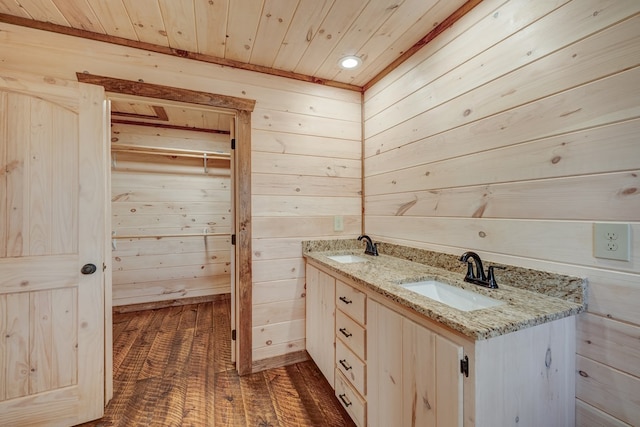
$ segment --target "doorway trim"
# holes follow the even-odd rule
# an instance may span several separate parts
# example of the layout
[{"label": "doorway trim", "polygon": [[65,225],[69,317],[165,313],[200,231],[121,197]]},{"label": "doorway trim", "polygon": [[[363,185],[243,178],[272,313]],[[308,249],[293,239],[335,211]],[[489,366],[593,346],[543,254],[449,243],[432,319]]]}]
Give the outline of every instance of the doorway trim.
[{"label": "doorway trim", "polygon": [[227,109],[236,112],[236,131],[235,196],[236,200],[235,213],[236,222],[234,232],[236,236],[235,254],[236,258],[236,272],[235,289],[237,312],[237,346],[236,365],[239,375],[252,373],[252,251],[251,240],[252,236],[251,221],[251,114],[255,106],[255,100],[246,99],[136,81],[125,80],[86,73],[75,73],[79,82],[103,86],[106,92],[125,94]]}]

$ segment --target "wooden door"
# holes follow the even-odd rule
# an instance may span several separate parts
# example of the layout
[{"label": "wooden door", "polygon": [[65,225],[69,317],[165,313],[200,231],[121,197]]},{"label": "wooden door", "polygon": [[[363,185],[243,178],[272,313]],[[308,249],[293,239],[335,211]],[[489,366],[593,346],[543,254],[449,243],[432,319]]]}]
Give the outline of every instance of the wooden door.
[{"label": "wooden door", "polygon": [[[104,92],[101,87],[41,77],[21,75],[0,71],[0,426],[38,425],[66,426],[101,417],[104,409],[105,320],[103,267],[105,246],[105,201]],[[83,275],[81,270],[85,264],[95,264],[96,270],[92,275],[88,266]]]}]

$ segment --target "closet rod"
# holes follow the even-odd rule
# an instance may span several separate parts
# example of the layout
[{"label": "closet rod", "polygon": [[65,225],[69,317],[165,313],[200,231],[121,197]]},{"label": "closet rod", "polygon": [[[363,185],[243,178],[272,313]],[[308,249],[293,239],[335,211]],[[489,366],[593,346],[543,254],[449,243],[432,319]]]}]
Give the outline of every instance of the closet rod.
[{"label": "closet rod", "polygon": [[115,240],[118,239],[144,238],[154,238],[156,239],[168,237],[194,237],[225,236],[230,236],[230,233],[184,233],[182,234],[175,234],[141,235],[112,235],[111,238]]},{"label": "closet rod", "polygon": [[225,153],[209,151],[203,151],[183,149],[176,149],[160,147],[146,146],[141,146],[122,144],[112,144],[111,151],[116,152],[127,152],[140,154],[163,155],[168,155],[182,157],[202,158],[211,159],[230,160],[230,153]]}]

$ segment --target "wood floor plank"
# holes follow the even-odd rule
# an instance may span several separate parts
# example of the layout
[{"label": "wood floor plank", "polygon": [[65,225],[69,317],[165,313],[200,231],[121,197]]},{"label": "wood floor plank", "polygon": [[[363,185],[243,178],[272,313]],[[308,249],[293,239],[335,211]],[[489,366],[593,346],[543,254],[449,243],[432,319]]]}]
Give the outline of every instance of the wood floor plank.
[{"label": "wood floor plank", "polygon": [[335,397],[330,387],[313,361],[309,361],[239,377],[230,360],[230,302],[228,298],[208,302],[156,309],[150,311],[114,313],[114,351],[114,361],[118,360],[118,369],[114,369],[114,396],[101,419],[80,425],[84,427],[177,426],[207,427],[240,426],[254,427],[323,426],[354,426]]}]

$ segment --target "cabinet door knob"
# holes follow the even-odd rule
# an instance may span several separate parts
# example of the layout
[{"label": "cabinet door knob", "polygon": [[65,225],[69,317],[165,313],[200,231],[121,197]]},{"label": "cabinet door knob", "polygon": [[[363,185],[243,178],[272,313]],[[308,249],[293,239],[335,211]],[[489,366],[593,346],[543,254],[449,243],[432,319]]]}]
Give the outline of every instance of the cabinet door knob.
[{"label": "cabinet door knob", "polygon": [[348,332],[349,331],[345,328],[340,328],[339,330],[346,338],[347,336],[347,338],[352,336],[352,334]]},{"label": "cabinet door knob", "polygon": [[340,300],[346,304],[350,304],[353,302],[347,298],[343,296],[342,296],[338,298],[340,299]]}]

